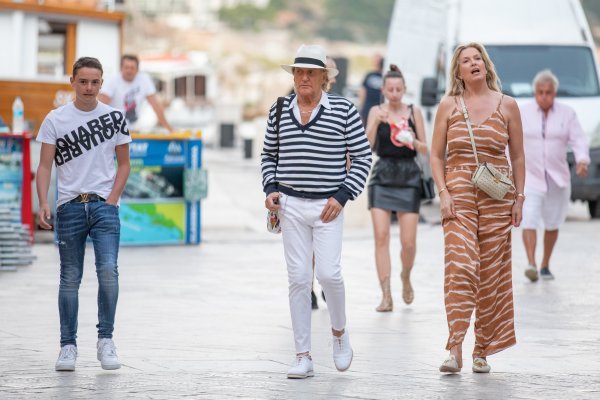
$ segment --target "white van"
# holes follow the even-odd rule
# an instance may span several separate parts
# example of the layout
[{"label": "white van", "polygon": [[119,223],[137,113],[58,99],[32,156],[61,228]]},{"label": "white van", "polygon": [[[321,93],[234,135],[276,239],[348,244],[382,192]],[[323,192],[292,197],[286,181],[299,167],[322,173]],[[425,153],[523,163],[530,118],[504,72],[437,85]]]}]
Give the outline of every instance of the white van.
[{"label": "white van", "polygon": [[587,201],[592,218],[600,218],[600,89],[595,48],[588,24],[579,0],[505,0],[484,2],[480,0],[396,0],[388,38],[386,64],[396,63],[405,75],[407,83],[407,99],[422,102],[430,134],[436,105],[445,91],[450,62],[455,46],[460,43],[477,42],[484,44],[495,65],[505,93],[516,98],[519,103],[531,101],[533,94],[531,82],[538,71],[549,67],[560,81],[557,99],[573,107],[576,111],[584,130],[590,137],[592,162],[587,179],[580,179],[572,172],[572,199]]}]

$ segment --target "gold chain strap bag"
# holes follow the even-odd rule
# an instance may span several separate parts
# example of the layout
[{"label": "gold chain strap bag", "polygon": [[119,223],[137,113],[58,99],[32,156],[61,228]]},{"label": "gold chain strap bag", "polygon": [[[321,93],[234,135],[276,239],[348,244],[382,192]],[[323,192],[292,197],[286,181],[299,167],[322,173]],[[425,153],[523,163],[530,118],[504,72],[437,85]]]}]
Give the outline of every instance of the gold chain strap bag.
[{"label": "gold chain strap bag", "polygon": [[463,97],[461,95],[460,100],[462,109],[469,133],[471,142],[477,165],[477,168],[472,177],[472,183],[478,188],[483,191],[491,197],[498,200],[503,199],[507,192],[513,187],[513,183],[510,178],[501,172],[492,165],[486,162],[480,164],[478,158],[471,124]]}]

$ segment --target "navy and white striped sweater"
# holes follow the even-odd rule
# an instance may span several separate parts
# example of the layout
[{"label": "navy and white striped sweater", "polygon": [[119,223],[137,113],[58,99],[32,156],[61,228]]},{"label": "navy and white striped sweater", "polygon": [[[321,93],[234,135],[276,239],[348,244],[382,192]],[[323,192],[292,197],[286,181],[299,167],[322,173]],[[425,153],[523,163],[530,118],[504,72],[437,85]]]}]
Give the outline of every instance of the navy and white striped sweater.
[{"label": "navy and white striped sweater", "polygon": [[[285,97],[278,138],[274,128],[275,118],[275,104],[271,107],[268,118],[266,135],[264,141],[261,164],[264,192],[268,194],[277,191],[293,196],[308,198],[328,198],[333,196],[341,205],[345,205],[348,199],[355,199],[363,190],[370,170],[372,159],[371,151],[360,116],[353,104],[345,98],[337,95],[327,94],[331,110],[321,105],[316,117],[303,127],[289,107],[294,95]],[[346,154],[350,155],[351,165],[348,172],[346,168]]]}]

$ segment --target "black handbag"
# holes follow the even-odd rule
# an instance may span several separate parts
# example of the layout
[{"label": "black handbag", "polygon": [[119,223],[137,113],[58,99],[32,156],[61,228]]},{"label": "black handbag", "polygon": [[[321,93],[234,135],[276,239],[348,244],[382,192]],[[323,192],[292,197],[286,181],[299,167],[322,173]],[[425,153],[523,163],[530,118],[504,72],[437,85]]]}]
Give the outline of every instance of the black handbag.
[{"label": "black handbag", "polygon": [[[417,155],[417,162],[419,165],[420,171],[420,192],[421,200],[431,200],[435,198],[435,185],[429,169],[429,164],[427,156]],[[414,123],[414,113],[413,106],[411,103],[410,108],[411,115],[410,116]]]},{"label": "black handbag", "polygon": [[421,199],[424,200],[430,200],[435,198],[435,189],[434,180],[431,178],[426,178],[422,176],[421,177],[420,181],[421,185],[420,189]]}]

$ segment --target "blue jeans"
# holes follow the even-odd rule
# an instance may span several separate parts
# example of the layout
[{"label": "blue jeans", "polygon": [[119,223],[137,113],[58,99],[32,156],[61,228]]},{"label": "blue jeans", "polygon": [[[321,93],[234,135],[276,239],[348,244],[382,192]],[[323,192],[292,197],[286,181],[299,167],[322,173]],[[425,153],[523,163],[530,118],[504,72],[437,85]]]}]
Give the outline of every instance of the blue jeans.
[{"label": "blue jeans", "polygon": [[82,277],[86,241],[88,236],[92,239],[95,254],[96,270],[99,285],[97,301],[98,305],[98,338],[112,338],[119,289],[118,284],[118,268],[117,263],[120,234],[120,224],[118,207],[100,201],[87,203],[66,203],[59,206],[56,214],[57,218],[56,225],[61,269],[58,302],[60,319],[61,345],[76,345],[76,341],[78,321],[78,292]]}]

